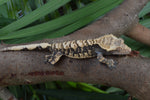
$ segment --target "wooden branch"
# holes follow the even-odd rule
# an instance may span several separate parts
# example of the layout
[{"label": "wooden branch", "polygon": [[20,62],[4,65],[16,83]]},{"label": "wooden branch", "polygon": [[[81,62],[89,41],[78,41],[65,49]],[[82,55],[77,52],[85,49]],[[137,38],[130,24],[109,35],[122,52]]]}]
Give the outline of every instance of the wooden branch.
[{"label": "wooden branch", "polygon": [[[119,87],[128,91],[132,95],[136,97],[140,100],[150,100],[149,92],[150,88],[149,81],[150,59],[145,58],[138,56],[135,57],[131,56],[118,56],[110,57],[117,61],[117,68],[112,70],[108,69],[105,65],[99,63],[96,58],[90,59],[84,59],[80,60],[64,57],[54,66],[44,63],[44,55],[48,54],[48,52],[23,51],[18,51],[14,52],[0,52],[0,86],[16,85],[25,84],[34,84],[49,81],[59,80],[62,81],[75,81],[93,83],[101,84]],[[132,28],[135,27],[138,22],[137,15],[142,8],[149,0],[124,0],[126,1],[116,9],[107,14],[106,16],[92,24],[82,29],[77,31],[70,35],[61,38],[53,39],[47,39],[43,41],[58,42],[75,39],[85,39],[98,37],[107,33],[113,33],[116,35],[120,35],[128,31]],[[37,41],[40,42],[42,41]]]},{"label": "wooden branch", "polygon": [[[54,66],[48,64],[44,64],[43,58],[46,53],[38,52],[26,52],[22,51],[24,52],[10,52],[0,53],[1,56],[0,59],[1,68],[0,73],[0,85],[2,86],[26,84],[34,84],[49,81],[53,81],[57,80],[64,81],[73,81],[84,82],[101,84],[118,87],[128,91],[130,94],[139,98],[142,100],[149,100],[147,99],[145,98],[149,98],[149,93],[148,91],[150,90],[149,83],[149,78],[150,72],[149,74],[150,66],[149,68],[150,63],[150,59],[145,58],[141,57],[128,57],[130,56],[119,57],[113,56],[115,57],[110,57],[108,58],[112,58],[118,63],[116,69],[111,70],[104,65],[99,63],[97,59],[96,58],[92,59],[81,59],[83,60],[72,59],[65,57],[64,57]],[[142,98],[141,97],[142,94]]]},{"label": "wooden branch", "polygon": [[137,24],[136,26],[131,29],[128,33],[128,36],[140,42],[150,46],[150,30],[149,29],[145,27],[140,24]]}]

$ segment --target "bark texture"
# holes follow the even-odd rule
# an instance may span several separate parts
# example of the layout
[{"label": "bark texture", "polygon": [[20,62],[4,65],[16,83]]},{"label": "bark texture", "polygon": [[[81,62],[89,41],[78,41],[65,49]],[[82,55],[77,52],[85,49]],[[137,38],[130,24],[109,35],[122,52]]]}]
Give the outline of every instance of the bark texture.
[{"label": "bark texture", "polygon": [[[108,69],[105,65],[99,63],[96,58],[79,60],[75,59],[71,59],[66,57],[62,57],[62,59],[54,66],[44,63],[44,55],[48,54],[48,52],[26,51],[17,51],[15,52],[0,52],[0,86],[16,85],[27,84],[34,84],[49,81],[59,80],[62,81],[75,81],[93,83],[101,84],[118,87],[128,91],[131,95],[136,97],[140,100],[150,100],[149,89],[150,91],[150,83],[149,85],[150,80],[149,75],[150,77],[150,59],[138,56],[139,55],[125,56],[111,56],[108,58],[113,58],[117,63],[117,68],[112,70]],[[48,41],[55,42],[60,42],[68,40],[76,39],[86,39],[98,37],[107,33],[112,33],[119,36],[124,33],[128,33],[129,34],[132,29],[136,29],[138,22],[138,18],[137,16],[139,12],[149,0],[125,0],[123,4],[122,4],[117,8],[113,10],[101,19],[86,27],[73,33],[73,34],[61,38],[53,39],[48,39],[41,41],[44,42]],[[40,40],[35,43],[41,42]],[[5,47],[5,45],[2,46]]]},{"label": "bark texture", "polygon": [[145,27],[140,24],[138,24],[130,30],[128,34],[128,36],[140,42],[150,46],[150,30],[149,29]]}]

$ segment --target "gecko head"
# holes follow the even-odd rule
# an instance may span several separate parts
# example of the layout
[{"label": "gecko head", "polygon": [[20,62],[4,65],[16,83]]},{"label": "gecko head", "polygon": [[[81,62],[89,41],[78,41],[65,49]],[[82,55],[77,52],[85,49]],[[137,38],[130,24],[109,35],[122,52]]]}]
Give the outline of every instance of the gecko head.
[{"label": "gecko head", "polygon": [[131,50],[132,49],[125,44],[123,39],[119,38],[117,39],[114,41],[113,41],[111,46],[109,47],[113,48],[115,48],[110,51],[113,55],[123,55],[130,54]]},{"label": "gecko head", "polygon": [[119,38],[118,38],[115,36],[111,34],[110,35],[106,35],[98,39],[97,40],[98,43],[100,47],[107,51],[108,52],[109,52],[114,55],[122,55],[129,54],[131,52],[131,48],[129,47],[125,44],[123,39]]}]

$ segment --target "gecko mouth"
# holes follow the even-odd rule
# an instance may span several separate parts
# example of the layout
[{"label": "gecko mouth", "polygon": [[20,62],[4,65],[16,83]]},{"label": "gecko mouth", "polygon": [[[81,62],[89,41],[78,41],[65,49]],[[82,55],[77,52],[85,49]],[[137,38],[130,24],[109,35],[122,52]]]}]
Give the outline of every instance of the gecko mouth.
[{"label": "gecko mouth", "polygon": [[115,55],[125,55],[130,54],[131,51],[125,51],[127,50],[123,51],[119,52],[121,51],[112,51],[112,54]]},{"label": "gecko mouth", "polygon": [[131,48],[130,48],[126,45],[121,46],[123,47],[119,47],[114,51],[112,51],[112,54],[117,55],[123,55],[130,54],[131,50]]}]

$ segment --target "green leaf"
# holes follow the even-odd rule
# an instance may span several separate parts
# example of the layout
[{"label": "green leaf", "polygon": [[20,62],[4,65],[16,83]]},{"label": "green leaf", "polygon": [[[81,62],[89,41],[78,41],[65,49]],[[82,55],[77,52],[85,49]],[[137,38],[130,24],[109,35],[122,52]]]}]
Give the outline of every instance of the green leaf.
[{"label": "green leaf", "polygon": [[116,93],[120,92],[124,92],[125,91],[119,88],[113,87],[111,87],[107,89],[106,92],[109,93],[113,93],[118,92]]},{"label": "green leaf", "polygon": [[77,82],[68,81],[67,83],[72,87],[75,88],[77,88]]},{"label": "green leaf", "polygon": [[[44,36],[48,38],[53,38],[63,36],[76,30],[79,28],[84,27],[82,26],[86,25],[105,13],[107,12],[122,2],[122,0],[118,1],[119,0],[111,0],[111,2],[107,2],[109,1],[105,0],[106,2],[102,2],[98,1],[93,3],[92,4],[85,7],[65,16],[63,16],[59,18],[46,23],[29,28],[18,31],[14,32],[12,36],[12,34],[1,37],[0,38],[0,39],[4,40],[5,39],[19,38],[22,37],[31,36],[36,34],[36,35],[43,32],[43,37]],[[67,26],[63,28],[61,30],[60,27],[62,27],[68,23],[74,23]],[[49,31],[49,33],[47,35],[45,34],[44,33],[45,31]],[[57,27],[60,30],[56,30]],[[93,6],[95,9],[92,10]],[[55,30],[53,31],[55,32],[50,32],[50,31]],[[101,6],[101,7],[98,6],[102,5]],[[79,19],[78,20],[78,21],[75,20]],[[79,15],[81,16],[76,16]],[[96,9],[98,10],[95,10]],[[75,21],[77,22],[74,22]],[[62,23],[59,23],[60,22]]]},{"label": "green leaf", "polygon": [[55,82],[45,82],[44,85],[45,83],[45,88],[48,89],[57,89],[57,84],[56,86]]},{"label": "green leaf", "polygon": [[149,13],[150,11],[150,2],[148,2],[146,6],[141,10],[139,14],[139,18],[140,18]]},{"label": "green leaf", "polygon": [[8,13],[6,5],[1,5],[0,8],[0,16],[7,18],[8,18],[9,14],[8,16]]},{"label": "green leaf", "polygon": [[80,85],[85,88],[87,88],[95,92],[107,94],[108,93],[104,91],[89,84],[85,83],[77,83]]},{"label": "green leaf", "polygon": [[[96,10],[102,5],[97,5],[102,3],[102,1],[101,0],[96,2],[95,2],[89,5],[82,9],[80,9],[70,14],[68,14],[59,18],[53,20],[39,25],[34,26],[29,28],[23,29],[22,30],[13,32],[8,34],[9,35],[1,36],[0,39],[8,39],[17,38],[30,36],[35,35],[46,32],[47,31],[52,31],[65,26],[66,25],[70,24],[79,19],[80,18],[84,17],[91,14],[89,13],[91,12],[95,12],[95,10]],[[93,6],[97,6],[95,7],[93,9]],[[88,10],[89,12],[86,11]],[[76,16],[79,15],[81,16]]]},{"label": "green leaf", "polygon": [[118,1],[114,1],[107,5],[101,9],[100,9],[95,13],[93,13],[86,17],[79,20],[74,23],[63,28],[51,33],[52,34],[49,34],[45,37],[50,38],[54,38],[63,36],[68,34],[86,25],[91,22],[95,19],[99,17],[100,16],[101,16],[110,10],[117,5],[122,2],[121,0],[120,1],[116,2]]},{"label": "green leaf", "polygon": [[150,18],[148,19],[147,19],[140,21],[140,25],[141,24],[146,27],[149,28],[150,28]]},{"label": "green leaf", "polygon": [[16,97],[19,98],[22,96],[23,96],[23,92],[19,92],[22,91],[23,91],[21,87],[22,86],[8,86],[9,91]]},{"label": "green leaf", "polygon": [[43,16],[44,16],[53,11],[57,9],[63,5],[70,1],[71,0],[51,0],[51,1],[47,3],[39,8],[38,8],[29,14],[18,20],[12,23],[1,29],[0,30],[0,34],[1,36],[6,34],[7,33],[14,31],[26,26],[27,25],[35,21]]},{"label": "green leaf", "polygon": [[[119,95],[107,94],[103,94],[90,92],[86,92],[74,90],[36,90],[36,91],[38,94],[45,95],[57,98],[57,99],[66,100],[127,100],[128,98],[129,97]],[[133,100],[135,100],[134,98]]]},{"label": "green leaf", "polygon": [[7,2],[8,1],[10,0],[0,0],[0,6]]},{"label": "green leaf", "polygon": [[14,21],[16,21],[14,19],[4,18],[5,17],[0,17],[0,28],[9,24],[13,22]]}]

